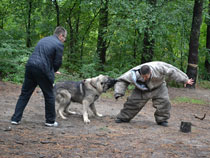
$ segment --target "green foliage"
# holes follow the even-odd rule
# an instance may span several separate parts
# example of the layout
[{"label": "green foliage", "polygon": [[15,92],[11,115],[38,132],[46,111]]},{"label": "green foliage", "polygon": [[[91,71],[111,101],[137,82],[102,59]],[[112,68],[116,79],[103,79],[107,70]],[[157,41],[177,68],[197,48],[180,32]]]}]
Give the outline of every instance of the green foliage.
[{"label": "green foliage", "polygon": [[186,97],[178,97],[173,100],[172,101],[172,102],[177,103],[181,103],[196,104],[204,105],[207,103],[205,101],[197,99],[194,99]]},{"label": "green foliage", "polygon": [[[28,57],[32,50],[33,49],[26,48],[25,45],[24,41],[20,40],[15,40],[11,39],[9,40],[0,40],[0,74],[4,81],[10,81],[18,83],[22,82],[23,80],[25,68],[25,65],[27,61]],[[0,32],[1,35],[8,34],[5,32]]]},{"label": "green foliage", "polygon": [[198,83],[200,87],[207,89],[210,89],[210,81],[204,80],[200,80],[202,81],[198,81],[200,82]]},{"label": "green foliage", "polygon": [[97,70],[96,72],[97,68],[95,63],[91,63],[89,64],[83,65],[80,72],[81,72],[82,76],[85,78],[93,77],[98,75],[98,74]]},{"label": "green foliage", "polygon": [[77,81],[81,80],[81,79],[78,73],[70,73],[67,71],[65,70],[67,69],[61,68],[59,71],[62,73],[60,74],[55,74],[55,83],[61,81],[69,81],[67,80]]},{"label": "green foliage", "polygon": [[[56,80],[65,80],[69,79],[76,80],[83,78],[93,77],[100,74],[104,74],[116,78],[133,67],[140,64],[143,47],[144,32],[149,28],[149,34],[155,41],[153,60],[159,60],[167,62],[181,69],[185,72],[188,64],[189,40],[192,22],[193,9],[194,1],[188,0],[167,1],[163,0],[156,1],[156,5],[151,4],[152,1],[141,0],[143,1],[135,0],[131,1],[125,0],[120,1],[116,0],[109,1],[108,8],[109,13],[108,20],[108,26],[104,37],[107,41],[106,61],[105,65],[101,65],[96,53],[97,47],[99,19],[99,11],[102,5],[102,1],[94,0],[63,0],[58,2],[60,14],[59,13],[60,24],[66,28],[68,32],[67,40],[65,46],[62,69],[64,75],[56,75]],[[2,0],[0,4],[0,71],[1,79],[18,82],[22,81],[24,73],[24,67],[29,55],[33,50],[25,48],[27,33],[27,23],[29,7],[27,0],[18,1]],[[32,2],[31,19],[31,26],[30,35],[33,46],[42,38],[52,34],[57,22],[56,10],[54,1],[33,0]],[[207,74],[204,65],[205,58],[209,57],[206,48],[206,27],[209,19],[208,10],[208,1],[204,1],[204,22],[201,27],[201,31],[199,47],[199,79],[210,80],[209,74]],[[170,81],[169,86],[181,86]]]},{"label": "green foliage", "polygon": [[183,84],[179,83],[176,82],[172,80],[172,82],[170,79],[168,82],[167,80],[167,85],[170,87],[174,87],[179,88],[183,87]]}]

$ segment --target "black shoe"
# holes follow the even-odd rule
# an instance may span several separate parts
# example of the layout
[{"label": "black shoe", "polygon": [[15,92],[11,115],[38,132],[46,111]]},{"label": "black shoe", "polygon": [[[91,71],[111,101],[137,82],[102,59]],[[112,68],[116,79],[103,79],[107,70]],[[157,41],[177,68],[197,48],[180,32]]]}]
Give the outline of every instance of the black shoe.
[{"label": "black shoe", "polygon": [[130,121],[121,120],[123,119],[116,118],[115,121],[115,123],[123,123],[128,122]]},{"label": "black shoe", "polygon": [[161,126],[168,127],[168,122],[166,121],[161,122],[157,123],[157,124]]}]

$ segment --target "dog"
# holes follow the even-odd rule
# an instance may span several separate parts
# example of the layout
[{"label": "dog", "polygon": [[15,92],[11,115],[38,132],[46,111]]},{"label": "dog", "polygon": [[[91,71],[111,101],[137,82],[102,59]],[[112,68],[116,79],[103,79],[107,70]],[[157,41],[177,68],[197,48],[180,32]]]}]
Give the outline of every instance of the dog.
[{"label": "dog", "polygon": [[83,108],[83,119],[84,123],[89,123],[90,121],[88,117],[88,108],[90,108],[94,115],[97,116],[102,117],[102,114],[98,113],[95,107],[95,106],[94,102],[98,99],[101,94],[105,92],[110,88],[114,87],[114,85],[116,82],[116,80],[107,76],[103,75],[99,75],[99,76],[91,78],[86,79],[81,81],[68,81],[60,82],[56,83],[54,87],[55,97],[55,102],[56,112],[62,119],[66,119],[65,114],[76,114],[76,113],[70,110],[70,106],[71,102],[76,102],[82,104]]}]

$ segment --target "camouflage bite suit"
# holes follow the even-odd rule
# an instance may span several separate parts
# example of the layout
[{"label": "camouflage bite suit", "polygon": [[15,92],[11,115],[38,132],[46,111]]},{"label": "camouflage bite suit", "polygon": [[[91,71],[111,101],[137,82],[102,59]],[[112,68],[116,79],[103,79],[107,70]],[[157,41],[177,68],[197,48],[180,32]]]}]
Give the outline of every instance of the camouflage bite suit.
[{"label": "camouflage bite suit", "polygon": [[162,62],[150,62],[138,66],[130,70],[122,75],[118,78],[118,82],[116,83],[114,88],[115,90],[115,97],[118,96],[124,96],[126,90],[129,84],[133,84],[132,76],[132,72],[133,70],[137,70],[141,68],[141,66],[146,65],[150,67],[151,72],[151,76],[149,80],[145,82],[141,76],[138,71],[135,71],[137,80],[138,81],[144,82],[144,84],[148,87],[148,91],[143,91],[141,90],[137,87],[133,90],[131,95],[127,98],[127,100],[124,104],[123,108],[117,116],[117,118],[122,120],[125,121],[129,121],[135,117],[148,101],[148,100],[152,98],[153,106],[156,110],[154,114],[156,122],[159,123],[166,121],[170,118],[170,114],[171,104],[169,99],[168,90],[167,85],[166,87],[165,77],[168,77],[168,79],[174,80],[177,82],[185,83],[188,81],[188,77],[185,73],[173,66],[169,64]]}]

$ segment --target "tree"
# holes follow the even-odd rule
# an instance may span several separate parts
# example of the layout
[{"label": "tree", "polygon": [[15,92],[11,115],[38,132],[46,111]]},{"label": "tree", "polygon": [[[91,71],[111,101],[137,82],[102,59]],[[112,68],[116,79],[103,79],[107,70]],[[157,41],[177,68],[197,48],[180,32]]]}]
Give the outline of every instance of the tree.
[{"label": "tree", "polygon": [[[206,46],[207,52],[205,62],[205,67],[207,71],[208,75],[206,76],[210,76],[210,0],[209,0],[208,11],[208,16],[206,20],[207,26],[207,31],[206,42]],[[210,79],[210,77],[208,78],[206,79]]]},{"label": "tree", "polygon": [[189,88],[195,88],[196,80],[197,76],[198,58],[198,50],[199,44],[200,28],[202,21],[202,16],[203,4],[203,0],[195,0],[193,12],[193,16],[191,32],[190,38],[189,49],[188,63],[187,72],[188,77],[193,79],[194,80],[194,84],[192,86],[188,85]]},{"label": "tree", "polygon": [[149,12],[148,14],[148,18],[149,16],[147,23],[147,27],[145,29],[144,33],[143,46],[143,50],[141,58],[141,63],[143,63],[147,62],[152,61],[153,56],[154,54],[154,50],[155,40],[153,36],[153,29],[155,21],[150,19],[154,19],[150,17],[152,16],[155,9],[156,4],[156,0],[149,0],[149,6],[151,7]]},{"label": "tree", "polygon": [[105,0],[105,2],[102,0],[101,1],[101,6],[99,14],[99,23],[98,32],[97,49],[97,53],[99,57],[99,59],[102,65],[105,64],[106,60],[106,52],[108,45],[107,47],[107,42],[105,36],[107,32],[108,20],[108,0]]},{"label": "tree", "polygon": [[57,0],[54,0],[55,10],[56,8],[57,20],[57,26],[61,25],[60,24],[60,15],[59,17],[60,13],[59,6],[57,2]]},{"label": "tree", "polygon": [[26,25],[26,35],[27,33],[26,41],[26,45],[28,48],[32,46],[31,37],[31,21],[32,7],[32,0],[29,0],[28,3],[28,19]]},{"label": "tree", "polygon": [[5,0],[2,0],[0,3],[0,29],[4,29],[4,24],[7,18],[7,16],[9,13],[9,2]]},{"label": "tree", "polygon": [[[79,4],[77,0],[75,0],[73,4],[69,3],[65,4],[69,7],[64,9],[68,9],[67,10],[66,12],[68,13],[66,21],[68,23],[69,29],[69,39],[70,37],[69,44],[69,50],[68,57],[67,61],[69,62],[72,60],[70,60],[73,54],[74,56],[77,51],[78,53],[77,42],[78,44],[79,24],[80,9],[79,5],[80,6],[81,1],[79,1]],[[78,16],[73,16],[76,15]]]}]

